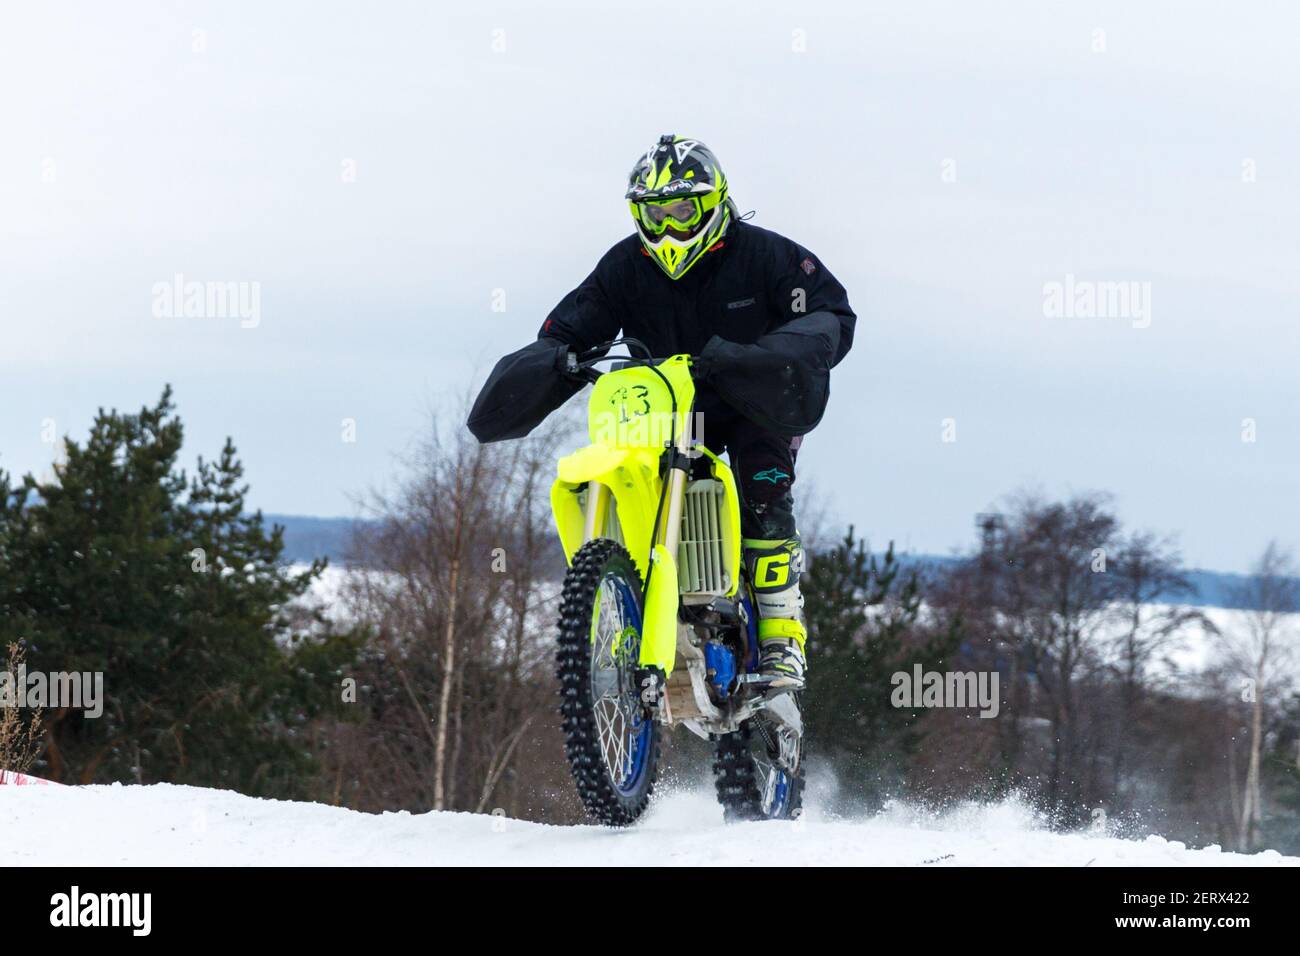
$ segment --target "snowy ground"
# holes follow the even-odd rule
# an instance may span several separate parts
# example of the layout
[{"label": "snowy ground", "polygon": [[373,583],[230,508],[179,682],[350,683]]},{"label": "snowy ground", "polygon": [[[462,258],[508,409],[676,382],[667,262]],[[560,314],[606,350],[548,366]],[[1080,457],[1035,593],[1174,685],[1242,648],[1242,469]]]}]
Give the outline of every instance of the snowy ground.
[{"label": "snowy ground", "polygon": [[1125,866],[1300,865],[1300,859],[1270,851],[1248,856],[1211,849],[1193,850],[1157,837],[1127,841],[1103,836],[1054,834],[1044,830],[1027,810],[1014,804],[967,808],[936,817],[900,810],[856,822],[819,819],[814,807],[807,822],[722,825],[720,811],[708,793],[663,793],[639,826],[621,832],[594,826],[555,827],[480,815],[446,813],[369,815],[322,805],[253,799],[229,792],[166,785],[111,787],[0,787],[0,866],[63,865],[598,865],[639,864],[690,865],[980,865]]}]

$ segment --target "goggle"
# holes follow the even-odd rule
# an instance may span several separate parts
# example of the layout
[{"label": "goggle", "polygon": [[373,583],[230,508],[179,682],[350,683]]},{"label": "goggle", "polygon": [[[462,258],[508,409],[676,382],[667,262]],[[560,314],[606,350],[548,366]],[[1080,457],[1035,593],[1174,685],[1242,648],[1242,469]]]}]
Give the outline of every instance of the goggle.
[{"label": "goggle", "polygon": [[687,232],[700,223],[703,215],[703,208],[700,198],[692,196],[660,200],[646,200],[633,203],[633,210],[639,221],[650,233],[657,235],[661,234],[670,227]]}]

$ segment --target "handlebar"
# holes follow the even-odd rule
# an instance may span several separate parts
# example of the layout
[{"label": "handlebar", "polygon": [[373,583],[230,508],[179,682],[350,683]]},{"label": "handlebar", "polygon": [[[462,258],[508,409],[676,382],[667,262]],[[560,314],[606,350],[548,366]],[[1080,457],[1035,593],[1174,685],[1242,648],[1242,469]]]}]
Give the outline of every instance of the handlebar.
[{"label": "handlebar", "polygon": [[[566,371],[571,375],[593,384],[604,374],[594,368],[596,363],[606,360],[619,360],[631,365],[653,365],[665,361],[668,357],[655,357],[647,346],[637,338],[625,337],[611,340],[597,345],[580,353],[569,353]],[[645,352],[644,357],[638,357],[630,355],[608,355],[608,349],[620,344],[628,347],[630,352],[634,346]]]},{"label": "handlebar", "polygon": [[633,337],[619,337],[596,345],[580,354],[578,359],[581,361],[589,357],[603,357],[613,346],[621,344],[627,346],[630,351],[634,346],[642,351],[647,359],[652,359],[652,351],[640,340]]}]

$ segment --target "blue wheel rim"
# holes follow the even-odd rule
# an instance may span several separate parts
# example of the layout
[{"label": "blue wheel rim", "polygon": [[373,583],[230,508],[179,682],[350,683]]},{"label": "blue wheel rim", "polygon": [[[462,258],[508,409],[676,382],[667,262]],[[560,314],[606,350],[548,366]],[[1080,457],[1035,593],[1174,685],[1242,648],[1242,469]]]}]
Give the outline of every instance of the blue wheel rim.
[{"label": "blue wheel rim", "polygon": [[[600,603],[594,613],[606,624],[599,632],[593,622],[593,708],[596,712],[601,748],[613,788],[622,796],[632,796],[642,787],[647,772],[654,724],[644,716],[635,684],[639,656],[642,616],[636,595],[628,581],[619,574],[608,574],[602,580],[598,592]],[[616,611],[609,619],[600,618],[603,602],[612,598]],[[602,683],[606,693],[597,697],[597,669],[605,672]],[[618,621],[620,635],[611,642],[609,621]],[[613,670],[617,670],[617,698],[610,695]],[[598,668],[598,659],[609,661],[610,667]],[[599,727],[603,716],[606,726]]]}]

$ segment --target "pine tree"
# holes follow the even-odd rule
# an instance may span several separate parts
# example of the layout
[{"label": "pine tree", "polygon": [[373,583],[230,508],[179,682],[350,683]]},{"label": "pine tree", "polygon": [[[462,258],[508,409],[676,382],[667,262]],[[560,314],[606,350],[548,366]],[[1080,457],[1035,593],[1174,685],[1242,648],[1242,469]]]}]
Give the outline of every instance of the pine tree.
[{"label": "pine tree", "polygon": [[814,554],[802,581],[808,630],[809,684],[804,700],[811,753],[816,761],[830,764],[844,804],[857,808],[876,805],[902,787],[907,760],[920,743],[917,712],[891,706],[891,675],[919,663],[930,669],[955,643],[948,634],[937,637],[922,633],[917,624],[921,603],[921,581],[918,572],[902,568],[891,545],[878,561],[851,527],[836,546]]},{"label": "pine tree", "polygon": [[67,782],[174,782],[226,787],[256,794],[300,793],[312,763],[300,729],[314,716],[338,700],[341,669],[356,653],[352,635],[335,633],[319,616],[296,613],[293,606],[325,568],[322,561],[297,574],[282,564],[282,528],[266,529],[260,512],[246,514],[243,470],[229,439],[216,462],[200,461],[192,480],[176,467],[184,432],[167,388],[156,405],[131,415],[100,410],[84,445],[66,440],[66,459],[49,483],[27,476],[17,489],[0,480],[0,640],[26,639],[29,670],[103,673],[104,713],[96,720],[70,708],[46,712],[45,774]]},{"label": "pine tree", "polygon": [[1260,845],[1291,855],[1300,853],[1300,693],[1293,693],[1281,703],[1269,739],[1271,744],[1265,754],[1262,772],[1268,795],[1260,825]]}]

